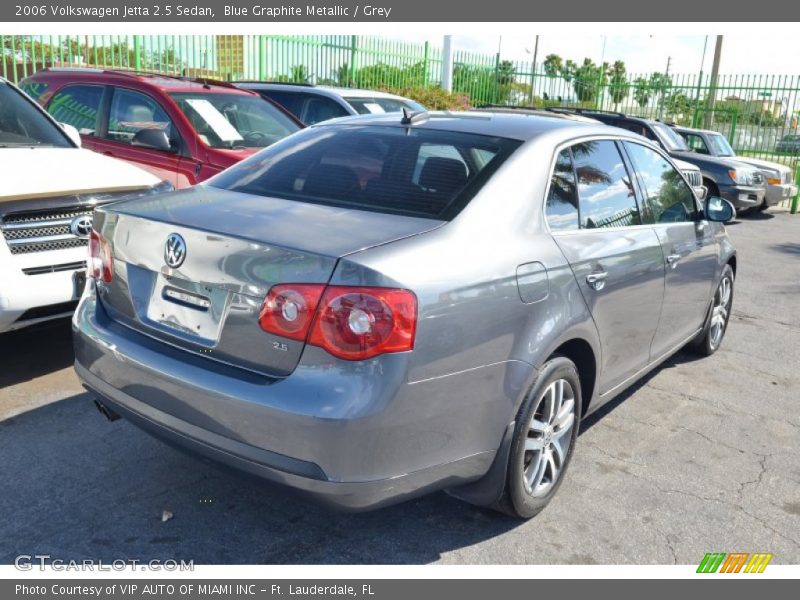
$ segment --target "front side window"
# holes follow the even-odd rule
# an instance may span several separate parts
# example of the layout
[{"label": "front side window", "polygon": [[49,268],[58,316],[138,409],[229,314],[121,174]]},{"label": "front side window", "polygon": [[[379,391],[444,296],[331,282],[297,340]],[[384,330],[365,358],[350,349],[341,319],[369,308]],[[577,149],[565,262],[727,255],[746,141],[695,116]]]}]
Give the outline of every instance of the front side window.
[{"label": "front side window", "polygon": [[63,88],[54,95],[47,107],[48,112],[59,122],[73,125],[81,135],[95,135],[97,130],[97,124],[103,92],[103,87],[94,85],[71,85]]},{"label": "front side window", "polygon": [[[348,207],[385,213],[402,214],[449,220],[461,210],[496,169],[521,143],[514,140],[459,132],[360,125],[333,125],[307,129],[232,167],[211,180],[209,185],[234,191],[302,202]],[[476,158],[480,157],[493,156],[486,164]]]},{"label": "front side window", "polygon": [[655,151],[639,144],[626,142],[626,148],[643,185],[651,221],[657,223],[673,223],[694,221],[696,210],[695,198],[691,189],[686,183],[681,175],[662,155]]},{"label": "front side window", "polygon": [[137,133],[146,129],[155,129],[164,131],[168,139],[174,139],[174,131],[170,120],[163,108],[153,99],[145,94],[120,88],[115,88],[109,113],[109,122],[106,137],[111,140],[131,145]]},{"label": "front side window", "polygon": [[578,196],[571,153],[569,149],[564,149],[557,157],[546,201],[546,216],[549,227],[553,231],[573,230],[579,228]]},{"label": "front side window", "polygon": [[714,155],[724,157],[730,157],[735,156],[735,153],[728,141],[722,134],[713,134],[708,136],[710,145],[714,148]]},{"label": "front side window", "polygon": [[0,148],[44,146],[68,148],[72,146],[65,134],[53,123],[29,100],[11,86],[0,82]]},{"label": "front side window", "polygon": [[576,144],[571,148],[574,162],[580,207],[580,226],[585,229],[608,228],[638,225],[642,224],[641,214],[637,203],[633,184],[615,141],[599,140]]},{"label": "front side window", "polygon": [[210,147],[225,149],[266,147],[300,129],[300,127],[278,108],[256,95],[204,92],[177,92],[169,94],[189,120],[202,142]]}]

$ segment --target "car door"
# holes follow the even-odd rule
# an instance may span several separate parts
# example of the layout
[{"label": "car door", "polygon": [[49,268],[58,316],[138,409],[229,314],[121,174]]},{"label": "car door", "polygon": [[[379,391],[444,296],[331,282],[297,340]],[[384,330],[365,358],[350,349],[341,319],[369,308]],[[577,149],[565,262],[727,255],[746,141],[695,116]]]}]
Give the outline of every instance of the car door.
[{"label": "car door", "polygon": [[645,367],[650,359],[650,347],[659,321],[664,291],[664,258],[659,240],[652,226],[644,224],[633,178],[617,142],[610,139],[594,139],[573,144],[558,155],[547,201],[547,221],[554,238],[570,265],[599,333],[602,352],[598,386],[601,394],[610,391]]},{"label": "car door", "polygon": [[[181,174],[182,142],[171,119],[155,98],[138,91],[114,86],[99,136],[95,138],[95,150],[109,156],[125,160],[145,169],[161,179],[168,181],[177,187],[184,187],[192,182],[184,181],[185,175]],[[132,142],[139,131],[147,128],[164,130],[173,146],[169,151],[136,145]]]},{"label": "car door", "polygon": [[626,141],[624,146],[637,173],[646,205],[647,222],[651,222],[662,246],[665,259],[665,281],[664,304],[652,348],[653,358],[658,357],[684,343],[703,325],[710,301],[718,262],[717,258],[718,248],[709,223],[703,219],[692,190],[681,174],[661,152],[636,142]]}]

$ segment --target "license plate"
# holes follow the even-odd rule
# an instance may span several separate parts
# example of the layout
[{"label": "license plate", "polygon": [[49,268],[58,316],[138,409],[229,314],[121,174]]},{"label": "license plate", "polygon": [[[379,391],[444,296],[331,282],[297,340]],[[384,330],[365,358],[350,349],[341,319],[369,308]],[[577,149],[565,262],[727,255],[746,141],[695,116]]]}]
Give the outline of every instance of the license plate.
[{"label": "license plate", "polygon": [[86,285],[86,270],[80,270],[73,273],[74,295],[75,298],[79,298],[82,296],[84,289]]},{"label": "license plate", "polygon": [[189,336],[196,342],[203,340],[207,343],[216,341],[219,336],[223,317],[229,294],[223,289],[213,288],[200,284],[168,278],[158,273],[147,307],[147,317],[150,321],[170,330],[174,333]]}]

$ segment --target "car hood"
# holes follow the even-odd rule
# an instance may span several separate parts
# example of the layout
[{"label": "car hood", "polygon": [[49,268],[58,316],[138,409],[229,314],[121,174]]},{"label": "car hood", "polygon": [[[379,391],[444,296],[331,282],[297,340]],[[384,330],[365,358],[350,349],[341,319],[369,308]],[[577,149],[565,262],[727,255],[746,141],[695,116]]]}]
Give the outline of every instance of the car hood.
[{"label": "car hood", "polygon": [[699,167],[691,163],[678,159],[673,159],[673,161],[678,168],[683,171],[700,171]]},{"label": "car hood", "polygon": [[710,156],[689,151],[671,151],[671,157],[686,161],[698,166],[704,165],[721,167],[727,169],[735,169],[742,166],[743,162],[736,158],[723,158]]},{"label": "car hood", "polygon": [[86,150],[74,148],[0,148],[0,163],[3,167],[3,182],[0,188],[0,202],[13,200],[51,197],[58,195],[84,194],[98,191],[111,192],[142,189],[160,183],[157,177],[128,163]]},{"label": "car hood", "polygon": [[760,169],[777,171],[779,173],[791,172],[790,168],[784,165],[777,163],[765,160],[754,158],[737,156],[736,160],[756,167]]}]

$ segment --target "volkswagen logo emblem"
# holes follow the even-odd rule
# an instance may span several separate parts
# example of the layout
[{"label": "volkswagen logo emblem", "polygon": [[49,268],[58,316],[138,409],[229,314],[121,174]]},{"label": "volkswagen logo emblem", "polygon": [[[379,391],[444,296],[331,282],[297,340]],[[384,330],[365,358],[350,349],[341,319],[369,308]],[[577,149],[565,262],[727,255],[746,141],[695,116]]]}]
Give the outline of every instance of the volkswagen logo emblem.
[{"label": "volkswagen logo emblem", "polygon": [[164,258],[166,263],[169,267],[176,268],[180,267],[183,263],[185,259],[187,250],[185,241],[178,233],[172,233],[166,239]]},{"label": "volkswagen logo emblem", "polygon": [[89,238],[93,224],[93,219],[92,215],[81,215],[71,221],[69,227],[71,233],[79,238]]}]

